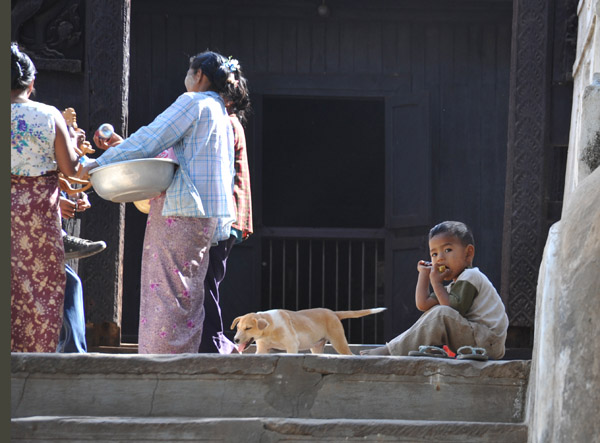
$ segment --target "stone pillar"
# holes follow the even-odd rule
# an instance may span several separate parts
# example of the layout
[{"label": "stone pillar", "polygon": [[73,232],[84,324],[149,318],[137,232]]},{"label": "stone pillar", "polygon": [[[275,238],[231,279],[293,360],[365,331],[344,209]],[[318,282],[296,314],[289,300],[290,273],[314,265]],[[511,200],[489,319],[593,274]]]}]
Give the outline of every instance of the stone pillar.
[{"label": "stone pillar", "polygon": [[573,67],[574,87],[571,127],[565,184],[564,201],[565,207],[572,193],[578,185],[590,172],[590,167],[582,159],[582,153],[587,149],[593,149],[593,143],[600,144],[600,0],[580,0],[578,7],[578,31],[577,56]]},{"label": "stone pillar", "polygon": [[545,0],[514,0],[513,5],[512,45],[508,126],[507,167],[503,237],[501,292],[512,326],[532,328],[534,323],[536,286],[538,271],[542,255],[546,233],[545,216],[544,156],[548,138],[549,105],[548,101],[551,76],[550,70],[551,62],[549,43],[552,3]]},{"label": "stone pillar", "polygon": [[[597,315],[600,311],[600,192],[600,126],[600,0],[580,0],[578,6],[578,36],[576,60],[573,67],[574,85],[571,125],[562,217],[551,229],[544,254],[538,282],[535,337],[528,397],[527,418],[530,442],[552,442],[597,441],[600,434],[600,348],[598,341],[600,330]],[[594,165],[581,159],[581,154],[589,149],[597,168],[592,172]]]},{"label": "stone pillar", "polygon": [[[129,83],[129,50],[130,0],[86,0],[86,49],[85,68],[87,72],[89,99],[87,112],[91,138],[93,132],[101,123],[110,122],[115,128],[116,132],[125,136],[127,131]],[[93,217],[87,217],[82,221],[81,236],[88,239],[106,241],[107,249],[103,252],[80,262],[79,270],[84,286],[86,317],[88,328],[87,338],[89,346],[107,345],[120,346],[122,310],[121,312],[123,270],[122,261],[123,253],[125,209],[124,205],[105,201],[92,192],[90,198],[93,208]]]},{"label": "stone pillar", "polygon": [[571,194],[560,221],[551,228],[540,273],[536,319],[535,341],[529,387],[527,414],[529,429],[529,442],[539,443],[568,442],[597,442],[600,430],[600,345],[598,341],[600,326],[597,316],[600,311],[600,199],[600,167],[585,178]]}]

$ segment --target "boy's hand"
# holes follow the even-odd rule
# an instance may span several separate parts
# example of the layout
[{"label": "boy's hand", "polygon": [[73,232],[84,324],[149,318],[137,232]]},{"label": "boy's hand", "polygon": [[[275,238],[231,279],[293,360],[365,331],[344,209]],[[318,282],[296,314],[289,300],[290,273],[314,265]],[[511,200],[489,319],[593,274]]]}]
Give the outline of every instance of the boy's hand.
[{"label": "boy's hand", "polygon": [[417,265],[417,269],[419,273],[423,273],[427,276],[431,271],[432,267],[432,263],[424,260],[420,260]]},{"label": "boy's hand", "polygon": [[450,269],[444,266],[443,268],[443,272],[440,272],[440,268],[436,266],[430,274],[429,276],[431,281],[432,285],[437,284],[441,284],[445,281],[448,281],[452,279],[450,277],[451,273]]},{"label": "boy's hand", "polygon": [[86,141],[86,137],[85,133],[86,132],[81,129],[78,129],[75,134],[75,138],[76,144],[79,149],[81,149],[81,145]]},{"label": "boy's hand", "polygon": [[60,209],[61,213],[61,216],[66,219],[70,219],[74,217],[76,210],[76,203],[66,198],[61,196],[59,200]]},{"label": "boy's hand", "polygon": [[62,217],[66,219],[70,219],[74,217],[77,212],[82,212],[92,207],[86,193],[80,193],[75,201],[69,199],[62,196],[60,197],[59,202]]},{"label": "boy's hand", "polygon": [[80,193],[77,198],[76,203],[76,211],[78,212],[82,212],[90,208],[91,206],[88,197],[86,193]]},{"label": "boy's hand", "polygon": [[432,263],[424,260],[420,260],[417,265],[418,275],[417,283],[415,291],[415,301],[417,309],[423,312],[427,311],[432,307],[439,304],[439,302],[436,297],[431,297],[429,289],[430,283],[430,277],[432,273]]}]

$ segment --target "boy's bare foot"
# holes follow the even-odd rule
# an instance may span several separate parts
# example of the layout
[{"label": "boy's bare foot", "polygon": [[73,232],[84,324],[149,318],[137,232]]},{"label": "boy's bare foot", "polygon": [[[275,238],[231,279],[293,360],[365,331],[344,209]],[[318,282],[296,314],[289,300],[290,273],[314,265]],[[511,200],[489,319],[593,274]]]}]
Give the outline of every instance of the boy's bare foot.
[{"label": "boy's bare foot", "polygon": [[360,351],[360,355],[390,355],[388,348],[386,346],[383,346],[379,347]]}]

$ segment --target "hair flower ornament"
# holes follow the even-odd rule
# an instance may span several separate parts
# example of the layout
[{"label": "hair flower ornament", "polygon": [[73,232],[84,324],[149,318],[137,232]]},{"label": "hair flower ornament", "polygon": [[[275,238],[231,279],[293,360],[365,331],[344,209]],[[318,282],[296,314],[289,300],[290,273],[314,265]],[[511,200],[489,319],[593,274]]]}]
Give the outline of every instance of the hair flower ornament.
[{"label": "hair flower ornament", "polygon": [[230,55],[228,59],[228,60],[223,63],[223,67],[224,66],[231,72],[237,72],[240,68],[239,63],[237,59],[233,59]]}]

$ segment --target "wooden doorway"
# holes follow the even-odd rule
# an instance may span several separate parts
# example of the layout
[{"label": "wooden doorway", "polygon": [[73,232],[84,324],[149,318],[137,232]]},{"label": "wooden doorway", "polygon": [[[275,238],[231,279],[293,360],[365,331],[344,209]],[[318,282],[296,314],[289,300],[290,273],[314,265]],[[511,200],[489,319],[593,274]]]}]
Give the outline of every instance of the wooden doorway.
[{"label": "wooden doorway", "polygon": [[[384,305],[383,267],[384,263],[385,175],[385,133],[384,100],[380,97],[311,97],[301,96],[262,96],[262,242],[262,293],[261,306],[296,310],[314,307],[325,307],[335,310],[362,309]],[[383,315],[346,321],[347,338],[354,343],[380,343],[383,339]]]},{"label": "wooden doorway", "polygon": [[[294,216],[303,226],[275,220],[282,204],[290,204],[275,194],[283,189],[265,190],[266,181],[275,180],[264,167],[269,164],[264,130],[269,106],[284,97],[310,101],[322,99],[377,102],[383,131],[384,181],[368,180],[373,206],[383,193],[383,220],[356,220],[363,237],[383,242],[382,288],[386,307],[384,341],[407,329],[419,313],[414,306],[415,262],[427,254],[426,234],[431,224],[446,219],[463,220],[473,228],[478,246],[476,261],[499,289],[504,196],[512,2],[433,2],[421,3],[378,0],[369,3],[369,14],[364,13],[365,3],[351,0],[331,3],[332,14],[327,19],[317,16],[314,2],[302,1],[291,4],[272,1],[255,4],[236,2],[234,15],[227,5],[217,1],[165,3],[155,0],[131,4],[131,66],[130,127],[132,131],[151,121],[183,91],[183,75],[187,68],[187,56],[208,47],[239,59],[249,80],[255,110],[247,128],[256,233],[249,240],[233,250],[223,288],[230,296],[235,314],[264,309],[266,238],[278,234],[272,229],[294,229],[293,235],[299,236],[299,252],[313,240],[321,241],[335,223],[334,219],[316,223],[303,219],[304,213]],[[135,245],[135,236],[126,233],[126,251],[132,251],[124,266],[125,279],[124,304],[139,297],[139,277],[130,261],[139,259],[140,244]],[[146,222],[128,207],[126,228],[142,232]],[[124,308],[123,330],[137,330],[135,307],[128,314]],[[330,171],[336,183],[344,183],[344,168]],[[314,289],[310,296],[300,295],[298,305],[304,307],[315,294]],[[369,125],[361,125],[361,132],[369,132]]]}]

